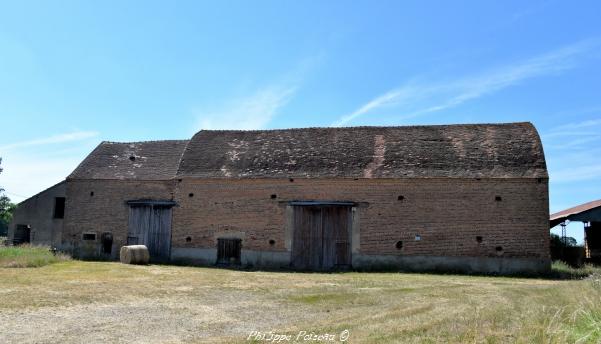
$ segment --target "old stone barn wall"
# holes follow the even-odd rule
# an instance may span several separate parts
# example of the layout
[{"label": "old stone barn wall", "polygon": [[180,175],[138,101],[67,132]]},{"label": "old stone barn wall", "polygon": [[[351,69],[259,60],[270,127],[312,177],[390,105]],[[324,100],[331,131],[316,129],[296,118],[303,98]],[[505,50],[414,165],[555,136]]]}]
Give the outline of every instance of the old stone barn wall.
[{"label": "old stone barn wall", "polygon": [[[179,206],[174,209],[172,244],[172,258],[177,259],[191,259],[207,264],[214,264],[217,257],[217,239],[222,238],[240,238],[242,243],[242,264],[289,267],[292,231],[290,222],[291,212],[288,202],[298,200],[354,201],[352,244],[352,263],[354,268],[403,267],[409,269],[447,269],[508,272],[523,270],[544,270],[549,264],[548,204],[547,179],[453,179],[441,178],[396,180],[340,179],[297,179],[218,180],[184,179],[177,184],[175,198]],[[396,247],[401,240],[402,248]]]},{"label": "old stone barn wall", "polygon": [[66,193],[66,187],[63,181],[20,203],[14,213],[8,232],[8,241],[12,243],[29,243],[33,245],[45,245],[57,247],[61,246],[62,235],[65,210],[64,204]]},{"label": "old stone barn wall", "polygon": [[[67,192],[68,196],[66,205],[69,210],[66,215],[63,235],[65,244],[77,257],[86,258],[118,258],[119,248],[126,244],[128,229],[129,206],[126,201],[142,199],[171,199],[173,192],[173,181],[152,181],[120,180],[67,180]],[[105,233],[111,234],[112,242],[110,250],[103,250],[103,244],[102,240]]]}]

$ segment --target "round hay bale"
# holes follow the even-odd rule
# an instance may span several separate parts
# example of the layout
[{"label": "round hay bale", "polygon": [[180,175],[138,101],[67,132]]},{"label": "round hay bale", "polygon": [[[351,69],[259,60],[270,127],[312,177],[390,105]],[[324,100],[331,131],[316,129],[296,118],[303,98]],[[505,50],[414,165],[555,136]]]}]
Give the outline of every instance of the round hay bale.
[{"label": "round hay bale", "polygon": [[132,245],[128,246],[122,246],[120,250],[120,259],[121,263],[128,264],[144,264],[144,265],[149,263],[150,257],[148,249],[145,245]]}]

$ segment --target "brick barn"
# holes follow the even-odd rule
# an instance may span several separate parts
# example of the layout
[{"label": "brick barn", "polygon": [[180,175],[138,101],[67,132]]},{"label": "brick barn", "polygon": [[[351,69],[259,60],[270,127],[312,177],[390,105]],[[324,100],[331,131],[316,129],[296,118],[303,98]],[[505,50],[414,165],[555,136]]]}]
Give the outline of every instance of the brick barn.
[{"label": "brick barn", "polygon": [[[185,261],[207,265],[234,265],[308,270],[369,269],[442,270],[510,273],[544,271],[550,267],[549,248],[548,176],[541,140],[531,123],[494,124],[387,127],[316,128],[246,131],[199,131],[191,140],[126,143],[103,142],[66,178],[63,227],[60,246],[80,257],[116,259],[121,246],[127,244],[146,244],[155,260]],[[25,226],[16,222],[10,227]]]}]

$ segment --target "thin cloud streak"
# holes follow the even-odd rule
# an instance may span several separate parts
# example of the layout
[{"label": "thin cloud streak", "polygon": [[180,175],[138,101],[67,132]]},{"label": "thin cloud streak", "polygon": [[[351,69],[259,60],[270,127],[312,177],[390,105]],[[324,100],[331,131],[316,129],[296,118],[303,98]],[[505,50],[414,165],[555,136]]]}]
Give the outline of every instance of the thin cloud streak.
[{"label": "thin cloud streak", "polygon": [[248,130],[265,128],[280,111],[289,103],[303,83],[304,79],[324,60],[324,54],[320,53],[300,60],[296,66],[279,78],[247,95],[227,101],[220,107],[216,109],[208,108],[199,108],[193,109],[197,122],[196,129],[231,129]]},{"label": "thin cloud streak", "polygon": [[295,93],[297,88],[294,86],[282,87],[276,86],[261,89],[249,96],[237,99],[228,103],[222,108],[216,111],[199,112],[199,118],[198,127],[201,129],[237,129],[246,130],[263,128],[268,124],[281,108],[287,104]]},{"label": "thin cloud streak", "polygon": [[66,133],[47,137],[18,142],[1,146],[0,145],[0,150],[4,151],[33,146],[62,143],[74,141],[78,141],[90,138],[97,137],[100,133],[93,131],[76,131],[74,132]]},{"label": "thin cloud streak", "polygon": [[579,58],[599,46],[600,39],[588,39],[515,64],[502,67],[480,75],[446,81],[439,81],[427,84],[409,83],[399,88],[391,90],[375,98],[351,113],[336,120],[331,126],[342,126],[377,109],[389,107],[394,107],[405,113],[400,119],[410,118],[455,107],[471,100],[490,94],[532,78],[559,74],[577,66]]}]

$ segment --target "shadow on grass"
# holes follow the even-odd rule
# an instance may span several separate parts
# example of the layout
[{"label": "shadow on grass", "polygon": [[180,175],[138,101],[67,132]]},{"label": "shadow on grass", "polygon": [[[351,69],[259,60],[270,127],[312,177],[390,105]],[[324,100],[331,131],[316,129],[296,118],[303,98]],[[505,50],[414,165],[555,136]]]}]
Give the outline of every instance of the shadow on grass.
[{"label": "shadow on grass", "polygon": [[395,268],[366,270],[356,269],[350,269],[334,271],[299,271],[288,268],[259,268],[248,266],[203,265],[193,261],[183,260],[178,260],[165,263],[160,263],[156,265],[164,265],[194,267],[201,267],[211,269],[257,272],[274,272],[310,274],[323,273],[335,274],[356,273],[404,273],[434,275],[454,275],[484,277],[505,277],[526,278],[556,280],[575,280],[584,279],[593,276],[601,276],[601,266],[597,266],[588,264],[578,268],[572,267],[561,261],[557,261],[553,262],[550,271],[543,273],[513,273],[509,274],[497,273],[490,273],[468,272],[456,270],[439,270],[435,269],[418,271]]}]

